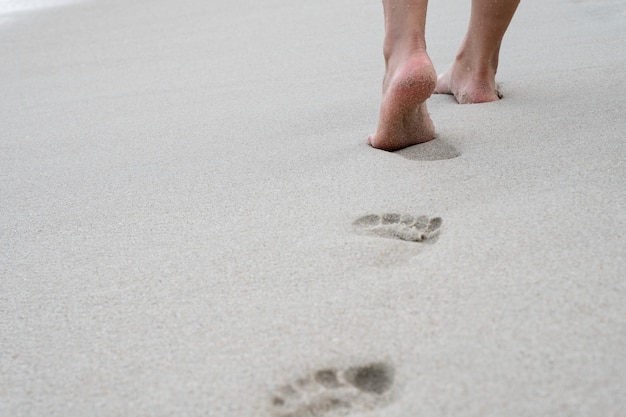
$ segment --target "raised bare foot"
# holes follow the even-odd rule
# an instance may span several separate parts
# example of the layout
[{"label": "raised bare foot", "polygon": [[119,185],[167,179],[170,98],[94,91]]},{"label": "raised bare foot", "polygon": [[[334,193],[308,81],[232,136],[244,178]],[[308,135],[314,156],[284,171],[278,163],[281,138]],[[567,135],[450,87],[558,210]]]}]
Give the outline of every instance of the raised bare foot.
[{"label": "raised bare foot", "polygon": [[452,94],[459,104],[471,104],[491,102],[499,100],[501,97],[496,88],[495,77],[495,70],[474,70],[468,65],[461,61],[457,60],[446,72],[438,76],[435,91],[438,94]]},{"label": "raised bare foot", "polygon": [[383,85],[383,94],[379,121],[376,132],[368,137],[368,143],[373,147],[389,151],[396,150],[428,141],[434,138],[435,132],[433,123],[428,113],[425,102],[432,93],[436,85],[436,72],[426,52],[418,52],[396,62],[388,62],[387,70]]}]

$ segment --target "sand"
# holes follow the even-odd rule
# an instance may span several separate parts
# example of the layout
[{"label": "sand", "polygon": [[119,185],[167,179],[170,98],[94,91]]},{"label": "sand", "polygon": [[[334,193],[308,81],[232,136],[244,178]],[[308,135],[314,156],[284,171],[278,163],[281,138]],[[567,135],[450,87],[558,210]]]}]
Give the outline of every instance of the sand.
[{"label": "sand", "polygon": [[[382,8],[379,2],[319,1],[146,1],[103,0],[20,13],[0,27],[0,416],[285,416],[468,416],[626,416],[626,117],[625,0],[524,0],[504,40],[498,80],[504,99],[496,103],[460,106],[449,96],[433,96],[428,105],[439,135],[435,141],[394,153],[375,150],[364,143],[377,120],[382,74]],[[439,73],[449,66],[467,25],[469,2],[431,1],[427,31],[429,51]],[[402,217],[382,216],[395,213],[425,222],[440,218],[436,233],[423,233],[417,242],[404,240]],[[377,233],[382,224],[359,223],[357,219],[388,219],[396,233]]]}]

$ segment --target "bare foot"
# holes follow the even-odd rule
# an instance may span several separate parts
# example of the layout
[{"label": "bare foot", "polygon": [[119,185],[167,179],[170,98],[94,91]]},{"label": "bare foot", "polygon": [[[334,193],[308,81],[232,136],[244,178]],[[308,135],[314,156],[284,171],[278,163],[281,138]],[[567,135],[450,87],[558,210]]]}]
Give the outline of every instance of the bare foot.
[{"label": "bare foot", "polygon": [[471,67],[460,61],[456,61],[446,72],[438,76],[435,91],[438,94],[452,94],[459,104],[470,104],[491,102],[499,100],[501,97],[496,88],[495,79],[495,71],[472,71]]},{"label": "bare foot", "polygon": [[428,141],[434,138],[435,131],[433,123],[428,113],[425,102],[431,96],[436,84],[436,72],[426,52],[420,52],[412,55],[396,64],[388,63],[388,67],[383,84],[383,93],[378,126],[376,132],[368,137],[368,143],[373,147],[389,151],[396,150]]}]

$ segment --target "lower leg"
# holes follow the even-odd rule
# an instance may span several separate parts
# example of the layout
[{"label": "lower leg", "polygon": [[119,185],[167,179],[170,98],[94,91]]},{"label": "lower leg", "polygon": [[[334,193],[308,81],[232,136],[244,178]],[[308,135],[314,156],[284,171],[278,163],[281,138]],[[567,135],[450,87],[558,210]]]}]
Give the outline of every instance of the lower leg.
[{"label": "lower leg", "polygon": [[435,93],[453,94],[459,103],[478,103],[495,101],[499,99],[499,95],[496,90],[495,77],[497,69],[500,48],[503,37],[518,6],[520,0],[473,0],[472,4],[469,28],[452,66],[443,74],[439,76]]},{"label": "lower leg", "polygon": [[394,150],[430,140],[434,137],[434,127],[426,109],[425,101],[433,92],[436,82],[436,74],[427,53],[424,33],[428,0],[383,0],[385,19],[385,33],[384,54],[386,65],[386,70],[383,82],[383,93],[378,126],[376,132],[367,139],[371,146],[386,150]]}]

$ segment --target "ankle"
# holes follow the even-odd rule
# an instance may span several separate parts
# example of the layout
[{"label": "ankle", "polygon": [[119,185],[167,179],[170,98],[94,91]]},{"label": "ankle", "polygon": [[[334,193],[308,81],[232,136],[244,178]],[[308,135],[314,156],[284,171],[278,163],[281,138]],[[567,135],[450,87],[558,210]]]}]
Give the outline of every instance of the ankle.
[{"label": "ankle", "polygon": [[472,78],[485,79],[495,78],[498,64],[498,56],[497,51],[494,53],[486,53],[483,51],[478,51],[469,45],[463,45],[456,55],[454,64],[457,70],[458,71],[471,74]]},{"label": "ankle", "polygon": [[418,33],[398,35],[393,33],[388,33],[385,38],[383,49],[383,55],[387,63],[397,57],[404,58],[418,54],[426,54],[426,46],[422,36]]},{"label": "ankle", "polygon": [[469,84],[488,85],[494,84],[495,89],[495,68],[488,62],[481,60],[475,60],[469,59],[461,54],[459,54],[455,60],[450,74],[457,85]]}]

